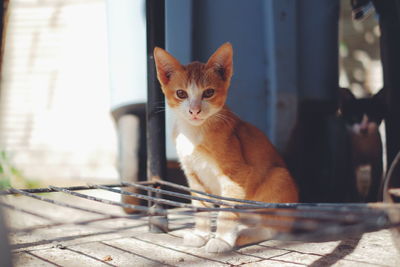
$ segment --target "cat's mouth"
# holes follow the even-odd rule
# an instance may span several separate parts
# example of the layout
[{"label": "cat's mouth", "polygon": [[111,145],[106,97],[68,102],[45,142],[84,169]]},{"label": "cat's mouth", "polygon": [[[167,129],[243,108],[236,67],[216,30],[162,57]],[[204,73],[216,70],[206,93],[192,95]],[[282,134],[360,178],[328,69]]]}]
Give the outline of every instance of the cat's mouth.
[{"label": "cat's mouth", "polygon": [[203,118],[195,117],[191,117],[190,120],[192,121],[199,122],[205,120]]},{"label": "cat's mouth", "polygon": [[199,125],[203,123],[205,119],[204,118],[196,117],[190,117],[189,119],[190,123],[194,124],[195,125]]}]

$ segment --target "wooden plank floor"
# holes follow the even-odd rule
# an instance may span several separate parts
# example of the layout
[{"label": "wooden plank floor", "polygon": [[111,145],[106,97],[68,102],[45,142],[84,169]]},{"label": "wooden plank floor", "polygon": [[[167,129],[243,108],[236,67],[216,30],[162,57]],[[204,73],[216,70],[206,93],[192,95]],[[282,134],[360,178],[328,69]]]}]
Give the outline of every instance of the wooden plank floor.
[{"label": "wooden plank floor", "polygon": [[[203,248],[190,248],[183,246],[181,236],[183,232],[193,226],[192,218],[183,216],[175,216],[170,219],[170,228],[175,230],[167,234],[154,234],[147,232],[147,218],[131,219],[115,219],[97,222],[86,225],[77,225],[71,224],[41,229],[26,233],[20,232],[11,232],[10,237],[15,266],[400,266],[399,254],[392,242],[390,232],[386,230],[367,234],[359,238],[354,238],[340,241],[315,243],[287,242],[272,240],[255,245],[246,247],[233,252],[221,255],[207,254]],[[1,197],[1,201],[50,217],[53,221],[70,222],[98,218],[99,215],[56,206],[48,203],[21,196]],[[59,193],[44,194],[54,199],[112,214],[123,215],[121,208],[69,196]],[[40,225],[49,224],[49,221],[4,208],[9,228],[18,229]],[[107,192],[102,192],[101,197],[118,200],[120,196]],[[94,190],[84,192],[93,195],[101,194]]]}]

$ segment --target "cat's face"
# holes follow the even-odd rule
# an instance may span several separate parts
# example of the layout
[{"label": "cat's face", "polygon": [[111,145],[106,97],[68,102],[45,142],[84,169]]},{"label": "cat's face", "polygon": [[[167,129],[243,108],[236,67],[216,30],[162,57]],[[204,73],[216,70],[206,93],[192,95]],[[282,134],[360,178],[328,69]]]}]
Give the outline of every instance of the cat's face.
[{"label": "cat's face", "polygon": [[158,78],[169,107],[179,116],[193,125],[197,126],[201,125],[208,119],[217,113],[224,106],[233,70],[232,57],[232,47],[228,42],[219,48],[210,58],[207,63],[194,62],[185,66],[181,65],[174,57],[164,50],[160,48],[155,48],[154,53]]}]

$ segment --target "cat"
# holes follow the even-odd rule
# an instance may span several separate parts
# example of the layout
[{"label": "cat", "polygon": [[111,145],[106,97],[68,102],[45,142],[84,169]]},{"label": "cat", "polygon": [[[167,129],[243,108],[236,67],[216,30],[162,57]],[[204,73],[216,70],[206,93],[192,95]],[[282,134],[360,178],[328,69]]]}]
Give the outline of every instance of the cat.
[{"label": "cat", "polygon": [[339,115],[345,122],[348,134],[350,138],[352,158],[352,165],[356,189],[358,195],[356,200],[364,202],[375,202],[379,200],[379,193],[381,185],[383,172],[382,161],[382,143],[379,131],[379,126],[384,117],[385,111],[383,89],[373,96],[366,98],[356,98],[349,89],[344,88],[340,88],[340,101]]},{"label": "cat", "polygon": [[[226,197],[276,203],[293,203],[298,202],[298,189],[281,157],[265,135],[254,126],[242,120],[229,110],[225,103],[233,72],[233,49],[230,43],[225,43],[216,50],[206,63],[194,62],[184,66],[164,49],[156,47],[153,52],[156,65],[157,76],[168,105],[176,115],[176,120],[173,134],[178,157],[190,187],[202,191]],[[201,216],[195,216],[195,230],[184,235],[184,245],[199,247],[205,246],[206,251],[212,253],[219,253],[229,251],[237,247],[262,241],[271,238],[275,232],[266,227],[243,225],[243,214],[225,212],[218,213],[215,237],[211,236],[211,221],[209,217]],[[191,204],[201,207],[209,206],[204,202],[193,200]]]}]

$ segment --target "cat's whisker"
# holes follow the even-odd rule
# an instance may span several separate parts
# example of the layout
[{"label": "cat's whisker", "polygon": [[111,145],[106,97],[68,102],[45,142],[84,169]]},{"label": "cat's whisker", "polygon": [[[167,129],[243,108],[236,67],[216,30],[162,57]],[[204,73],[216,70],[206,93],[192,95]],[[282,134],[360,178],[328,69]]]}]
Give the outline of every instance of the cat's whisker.
[{"label": "cat's whisker", "polygon": [[219,113],[217,113],[216,115],[216,119],[217,118],[228,126],[231,126],[234,121],[233,119],[223,114]]},{"label": "cat's whisker", "polygon": [[221,122],[227,125],[228,126],[229,126],[229,122],[225,117],[218,114],[217,117],[219,120]]}]

